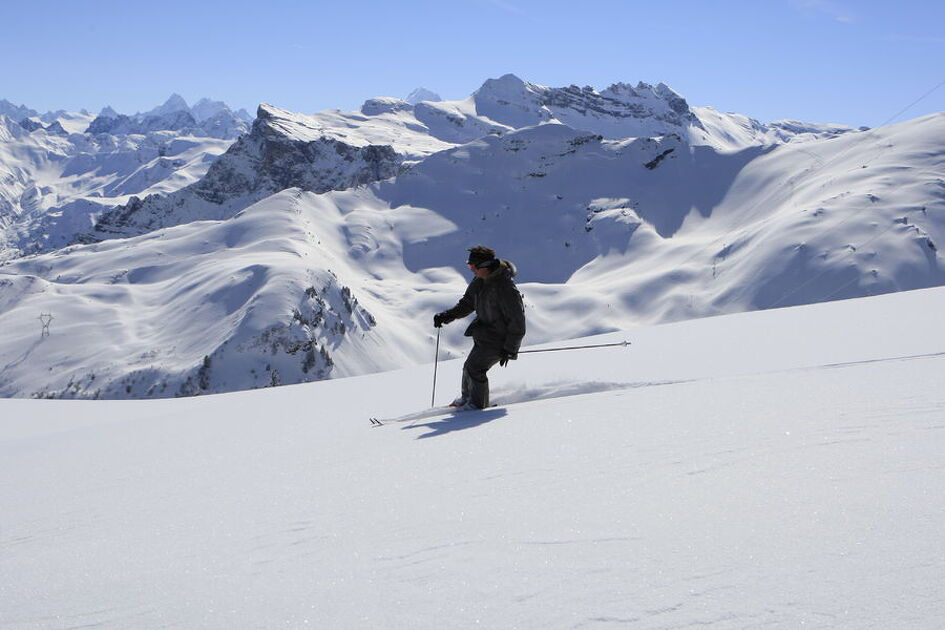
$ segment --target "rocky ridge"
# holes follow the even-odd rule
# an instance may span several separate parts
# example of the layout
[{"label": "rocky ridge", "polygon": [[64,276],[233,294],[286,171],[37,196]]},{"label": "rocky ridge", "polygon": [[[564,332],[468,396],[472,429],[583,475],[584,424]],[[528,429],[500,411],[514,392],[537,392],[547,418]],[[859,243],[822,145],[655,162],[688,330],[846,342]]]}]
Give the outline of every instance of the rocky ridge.
[{"label": "rocky ridge", "polygon": [[167,130],[177,131],[181,135],[189,135],[227,139],[234,139],[248,132],[251,119],[245,111],[233,112],[225,103],[202,99],[191,108],[182,97],[174,93],[165,103],[145,113],[130,115],[119,114],[110,107],[105,107],[86,129],[86,133],[95,134],[105,133],[115,135],[146,134],[154,131]]},{"label": "rocky ridge", "polygon": [[[747,124],[732,116],[724,120],[741,132],[739,140],[724,138],[707,127],[683,97],[661,82],[657,85],[617,83],[600,92],[588,87],[551,88],[524,81],[509,73],[497,79],[489,79],[465,101],[418,101],[386,97],[369,98],[357,112],[326,111],[310,115],[297,114],[266,104],[260,105],[251,132],[243,137],[210,167],[204,179],[174,194],[129,199],[128,203],[100,215],[93,229],[76,235],[76,242],[92,242],[108,238],[125,237],[191,221],[226,218],[268,195],[291,187],[317,193],[350,188],[394,177],[439,151],[536,125],[556,124],[613,139],[672,136],[690,144],[742,149],[748,146],[762,146],[811,132],[800,123],[768,127],[752,120]],[[850,128],[832,127],[819,129],[820,136],[842,134]]]},{"label": "rocky ridge", "polygon": [[404,158],[387,145],[354,145],[329,136],[301,135],[290,119],[280,116],[280,110],[264,104],[259,107],[251,132],[242,137],[211,165],[203,179],[170,195],[151,195],[143,199],[134,197],[125,205],[106,212],[98,219],[93,230],[77,237],[78,242],[92,242],[108,238],[131,236],[192,221],[226,219],[260,199],[289,188],[318,193],[351,188],[397,175],[402,169]]}]

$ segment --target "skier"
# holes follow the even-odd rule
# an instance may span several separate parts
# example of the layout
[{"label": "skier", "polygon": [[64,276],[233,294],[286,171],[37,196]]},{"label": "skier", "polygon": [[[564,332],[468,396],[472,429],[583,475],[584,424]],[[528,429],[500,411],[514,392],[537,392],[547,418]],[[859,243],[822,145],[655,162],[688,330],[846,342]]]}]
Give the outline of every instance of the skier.
[{"label": "skier", "polygon": [[526,331],[524,308],[522,297],[513,281],[517,269],[510,261],[496,259],[495,250],[479,245],[469,249],[467,265],[475,276],[462,297],[454,307],[434,315],[434,326],[438,328],[452,321],[466,316],[475,311],[476,317],[463,334],[473,337],[474,345],[463,366],[461,394],[451,405],[461,410],[483,409],[489,406],[489,387],[487,371],[497,363],[505,367],[509,360],[515,360]]}]

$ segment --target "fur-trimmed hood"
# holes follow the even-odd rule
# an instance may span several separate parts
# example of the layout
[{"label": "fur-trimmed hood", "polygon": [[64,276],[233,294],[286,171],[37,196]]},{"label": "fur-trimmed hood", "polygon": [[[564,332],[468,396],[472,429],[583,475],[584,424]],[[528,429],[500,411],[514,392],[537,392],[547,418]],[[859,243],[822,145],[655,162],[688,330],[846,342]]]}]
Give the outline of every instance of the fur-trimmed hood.
[{"label": "fur-trimmed hood", "polygon": [[484,280],[489,281],[500,279],[506,277],[510,279],[514,278],[517,272],[517,268],[511,261],[505,260],[499,260],[499,263]]}]

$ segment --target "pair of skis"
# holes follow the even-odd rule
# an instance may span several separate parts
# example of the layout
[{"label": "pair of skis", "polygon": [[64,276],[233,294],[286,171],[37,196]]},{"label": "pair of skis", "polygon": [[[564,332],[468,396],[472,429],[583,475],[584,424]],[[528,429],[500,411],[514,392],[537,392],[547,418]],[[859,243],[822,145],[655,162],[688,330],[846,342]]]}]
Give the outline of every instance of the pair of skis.
[{"label": "pair of skis", "polygon": [[[370,417],[370,422],[372,427],[376,427],[383,426],[389,423],[399,423],[415,421],[450,413],[466,413],[470,411],[483,411],[480,409],[463,409],[458,406],[450,405],[448,406],[435,407],[418,412],[415,412],[398,417],[386,419],[380,419],[376,417]],[[493,408],[497,405],[490,405],[489,408]]]}]

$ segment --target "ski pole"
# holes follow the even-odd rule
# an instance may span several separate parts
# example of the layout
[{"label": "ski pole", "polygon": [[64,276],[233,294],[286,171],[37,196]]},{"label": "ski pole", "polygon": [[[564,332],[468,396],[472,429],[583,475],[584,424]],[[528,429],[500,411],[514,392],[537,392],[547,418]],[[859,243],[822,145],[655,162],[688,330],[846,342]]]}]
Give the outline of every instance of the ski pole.
[{"label": "ski pole", "polygon": [[433,380],[433,390],[431,398],[431,407],[435,407],[435,400],[436,380],[437,374],[438,356],[438,352],[440,336],[440,328],[437,328],[436,346],[435,355],[434,367]]},{"label": "ski pole", "polygon": [[518,354],[547,352],[560,351],[601,348],[610,347],[619,347],[617,346],[627,347],[632,344],[628,341],[623,341],[621,342],[602,344],[598,344],[582,346],[577,346],[563,347],[543,349],[518,351],[520,352]]}]

